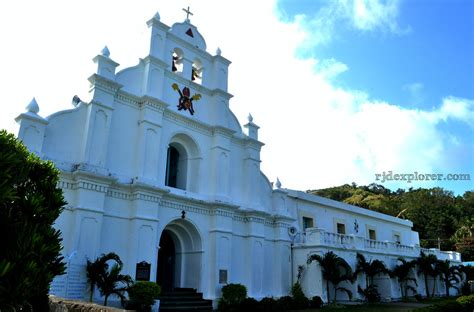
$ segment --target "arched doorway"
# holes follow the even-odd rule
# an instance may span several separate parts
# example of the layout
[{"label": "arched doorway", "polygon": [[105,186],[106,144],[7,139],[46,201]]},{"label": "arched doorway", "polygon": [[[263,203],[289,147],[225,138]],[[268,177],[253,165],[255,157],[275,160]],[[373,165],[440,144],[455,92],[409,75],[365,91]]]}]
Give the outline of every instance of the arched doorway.
[{"label": "arched doorway", "polygon": [[165,230],[162,234],[159,245],[158,258],[158,267],[156,281],[161,286],[163,291],[169,291],[173,289],[174,276],[175,254],[175,246],[172,238],[169,231]]},{"label": "arched doorway", "polygon": [[156,280],[163,290],[168,291],[177,288],[190,288],[201,289],[202,255],[203,254],[201,237],[195,226],[190,222],[184,219],[178,219],[169,223],[164,229],[160,238],[160,242],[157,262],[157,273]]}]

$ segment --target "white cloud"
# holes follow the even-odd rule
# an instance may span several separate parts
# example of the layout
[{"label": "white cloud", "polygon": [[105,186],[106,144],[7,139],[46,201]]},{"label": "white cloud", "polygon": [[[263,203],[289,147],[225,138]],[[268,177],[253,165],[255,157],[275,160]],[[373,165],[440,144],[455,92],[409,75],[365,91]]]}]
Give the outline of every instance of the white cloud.
[{"label": "white cloud", "polygon": [[[374,0],[353,0],[352,9],[349,14],[355,28],[361,30],[368,31],[372,31],[376,29],[387,30],[391,32],[396,33],[400,31],[397,21],[398,14],[399,0],[390,0],[386,1]],[[342,1],[346,3],[345,7],[348,7],[347,1]]]},{"label": "white cloud", "polygon": [[443,100],[442,105],[440,109],[436,114],[439,119],[445,121],[451,118],[461,120],[467,123],[474,128],[474,101],[472,100],[465,99],[453,97],[448,97]]},{"label": "white cloud", "polygon": [[[404,34],[410,31],[409,27],[401,28],[397,21],[399,12],[400,0],[335,0],[329,1],[316,12],[309,12],[295,16],[293,21],[305,35],[305,39],[300,49],[304,50],[315,46],[328,44],[341,36],[341,30],[348,29],[364,32],[374,32],[379,31],[383,33],[390,33],[399,35]],[[278,15],[285,16],[284,12]]]},{"label": "white cloud", "polygon": [[332,79],[349,69],[347,65],[334,59],[335,58],[331,58],[329,59],[325,59],[315,64],[315,70],[317,74],[321,75],[327,79]]},{"label": "white cloud", "polygon": [[[44,116],[61,109],[70,108],[70,101],[74,93],[87,100],[88,76],[95,71],[91,59],[107,44],[114,60],[121,64],[120,69],[136,64],[139,57],[145,57],[149,42],[148,33],[145,23],[158,10],[164,23],[170,25],[185,18],[181,8],[190,5],[194,15],[191,20],[205,37],[209,52],[213,53],[219,45],[223,56],[232,61],[229,73],[229,92],[235,95],[230,104],[239,119],[243,122],[250,111],[254,117],[254,122],[261,126],[259,138],[266,144],[262,151],[262,169],[273,182],[279,175],[284,187],[303,189],[334,186],[354,181],[360,184],[373,182],[375,173],[390,170],[424,170],[429,172],[445,161],[443,136],[436,125],[448,119],[472,122],[474,108],[471,100],[447,97],[439,108],[429,111],[404,109],[389,103],[374,100],[364,92],[336,87],[332,81],[349,68],[338,60],[299,59],[294,56],[305,35],[299,19],[291,23],[282,23],[274,16],[274,2],[270,0],[252,1],[252,9],[235,1],[138,1],[132,5],[128,2],[107,0],[99,1],[85,0],[71,5],[60,5],[61,1],[38,2],[30,0],[17,3],[0,4],[0,28],[13,29],[4,40],[4,48],[0,52],[1,83],[4,87],[0,97],[0,126],[12,129],[10,124],[35,95]],[[44,15],[52,9],[48,4],[57,4],[58,14]],[[372,27],[381,21],[372,17]],[[366,14],[373,14],[374,8],[369,6]],[[31,10],[23,11],[29,5]]]}]

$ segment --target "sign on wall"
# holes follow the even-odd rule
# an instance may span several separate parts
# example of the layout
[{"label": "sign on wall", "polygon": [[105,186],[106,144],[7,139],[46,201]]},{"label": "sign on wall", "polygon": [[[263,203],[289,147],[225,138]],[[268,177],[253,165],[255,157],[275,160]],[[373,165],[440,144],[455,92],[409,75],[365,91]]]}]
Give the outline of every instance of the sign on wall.
[{"label": "sign on wall", "polygon": [[149,281],[150,279],[150,272],[151,264],[146,262],[147,261],[143,261],[141,262],[136,264],[136,275],[135,280],[138,281]]}]

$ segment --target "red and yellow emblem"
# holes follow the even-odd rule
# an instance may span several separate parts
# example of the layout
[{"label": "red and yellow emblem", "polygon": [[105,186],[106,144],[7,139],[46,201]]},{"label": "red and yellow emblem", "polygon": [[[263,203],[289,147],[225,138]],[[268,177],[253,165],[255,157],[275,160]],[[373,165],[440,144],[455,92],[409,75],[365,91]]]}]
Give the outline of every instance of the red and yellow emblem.
[{"label": "red and yellow emblem", "polygon": [[196,93],[192,96],[190,96],[190,90],[188,87],[184,87],[181,91],[176,83],[173,83],[172,86],[173,89],[178,92],[180,96],[178,105],[177,106],[178,110],[189,110],[190,114],[194,115],[193,101],[197,101],[201,99],[201,95]]}]

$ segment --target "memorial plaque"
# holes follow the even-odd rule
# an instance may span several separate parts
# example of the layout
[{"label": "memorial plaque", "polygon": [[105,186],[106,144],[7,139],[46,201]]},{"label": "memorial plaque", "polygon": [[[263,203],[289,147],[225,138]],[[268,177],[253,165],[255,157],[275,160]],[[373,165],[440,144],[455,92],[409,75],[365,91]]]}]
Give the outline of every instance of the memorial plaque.
[{"label": "memorial plaque", "polygon": [[219,283],[222,284],[227,284],[227,270],[219,270]]},{"label": "memorial plaque", "polygon": [[141,262],[136,264],[136,276],[135,280],[138,281],[149,281],[150,279],[150,272],[151,264],[144,261]]}]

